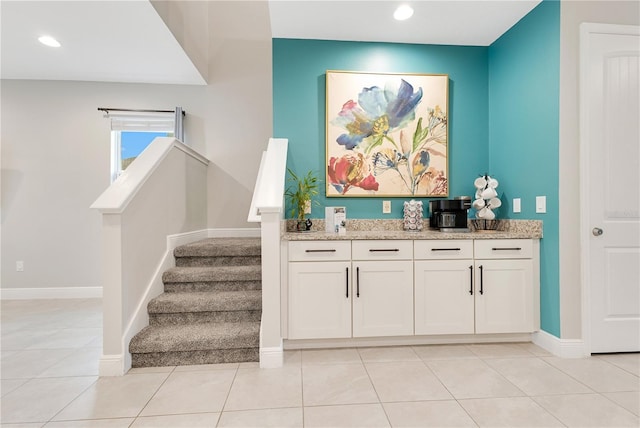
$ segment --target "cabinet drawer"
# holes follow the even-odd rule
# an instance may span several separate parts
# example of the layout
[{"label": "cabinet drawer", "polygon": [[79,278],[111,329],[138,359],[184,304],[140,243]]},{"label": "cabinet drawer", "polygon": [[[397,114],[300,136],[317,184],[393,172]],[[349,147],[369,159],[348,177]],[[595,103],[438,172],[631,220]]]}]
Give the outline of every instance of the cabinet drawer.
[{"label": "cabinet drawer", "polygon": [[490,240],[476,240],[474,243],[474,254],[476,259],[525,259],[532,258],[533,248],[532,250],[533,245],[531,239],[508,239]]},{"label": "cabinet drawer", "polygon": [[413,256],[412,240],[371,240],[369,241],[353,241],[352,248],[353,260],[411,260]]},{"label": "cabinet drawer", "polygon": [[288,261],[349,261],[351,258],[351,241],[290,241],[288,245]]},{"label": "cabinet drawer", "polygon": [[473,259],[473,240],[416,240],[414,243],[414,257],[416,260],[445,259]]}]

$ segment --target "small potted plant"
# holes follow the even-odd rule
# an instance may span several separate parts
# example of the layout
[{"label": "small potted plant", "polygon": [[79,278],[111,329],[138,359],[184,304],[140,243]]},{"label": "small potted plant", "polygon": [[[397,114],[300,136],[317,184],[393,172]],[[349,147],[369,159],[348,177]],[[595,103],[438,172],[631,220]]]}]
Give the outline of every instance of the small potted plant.
[{"label": "small potted plant", "polygon": [[302,176],[298,176],[290,169],[288,169],[290,185],[286,190],[285,194],[291,207],[291,217],[297,218],[296,231],[307,231],[311,229],[311,221],[305,218],[305,209],[312,203],[312,197],[318,195],[318,179],[313,171],[308,171],[306,175]]}]

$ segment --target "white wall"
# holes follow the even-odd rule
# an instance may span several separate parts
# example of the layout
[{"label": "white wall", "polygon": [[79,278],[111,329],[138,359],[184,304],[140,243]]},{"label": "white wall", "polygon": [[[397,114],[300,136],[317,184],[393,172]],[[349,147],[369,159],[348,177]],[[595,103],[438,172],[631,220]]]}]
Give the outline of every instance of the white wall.
[{"label": "white wall", "polygon": [[210,2],[209,12],[210,56],[207,96],[208,110],[211,120],[207,122],[208,155],[213,164],[209,167],[209,183],[216,183],[216,186],[209,186],[209,224],[218,227],[244,227],[262,154],[266,149],[269,137],[273,137],[272,66],[272,45],[269,18],[268,3],[264,1],[217,2]]},{"label": "white wall", "polygon": [[173,0],[150,0],[150,2],[172,33],[187,55],[203,77],[206,79],[208,72],[208,14],[209,2],[198,0],[194,1],[186,0],[177,1]]},{"label": "white wall", "polygon": [[[100,375],[122,375],[131,367],[127,346],[133,336],[148,324],[147,302],[163,292],[162,271],[173,265],[173,253],[167,246],[167,236],[194,231],[201,231],[206,228],[206,186],[207,168],[206,161],[185,151],[182,144],[171,138],[155,139],[149,150],[140,155],[140,162],[133,163],[119,180],[96,201],[96,206],[106,212],[103,216],[102,243],[104,294],[103,298],[104,308],[103,356],[100,366]],[[136,188],[134,197],[126,206],[122,206],[132,188]]]},{"label": "white wall", "polygon": [[632,25],[640,25],[640,2],[634,1],[561,1],[560,77],[560,123],[559,182],[560,218],[559,222],[560,254],[560,291],[561,339],[577,339],[582,337],[580,262],[579,210],[580,209],[579,186],[580,181],[579,132],[579,25],[584,22]]},{"label": "white wall", "polygon": [[[54,81],[0,81],[2,114],[0,128],[2,186],[1,288],[80,287],[100,287],[100,217],[88,208],[109,184],[110,139],[108,122],[96,108],[103,107],[166,109],[181,105],[187,113],[185,121],[185,141],[210,159],[208,174],[208,228],[255,227],[246,220],[261,154],[272,134],[271,43],[267,2],[209,2],[209,25],[216,28],[209,41],[209,86],[128,84]],[[25,272],[16,272],[15,262],[24,260]]]}]

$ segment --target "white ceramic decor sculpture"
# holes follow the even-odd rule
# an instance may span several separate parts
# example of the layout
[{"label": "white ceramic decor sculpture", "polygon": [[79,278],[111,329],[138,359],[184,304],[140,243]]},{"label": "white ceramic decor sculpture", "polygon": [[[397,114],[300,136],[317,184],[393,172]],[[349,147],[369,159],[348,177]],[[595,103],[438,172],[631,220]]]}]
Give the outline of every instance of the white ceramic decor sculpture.
[{"label": "white ceramic decor sculpture", "polygon": [[496,189],[499,184],[497,180],[486,174],[484,176],[480,176],[473,182],[476,188],[475,199],[472,204],[472,206],[476,211],[476,218],[486,220],[495,220],[495,214],[492,210],[501,206],[501,201],[498,197]]}]

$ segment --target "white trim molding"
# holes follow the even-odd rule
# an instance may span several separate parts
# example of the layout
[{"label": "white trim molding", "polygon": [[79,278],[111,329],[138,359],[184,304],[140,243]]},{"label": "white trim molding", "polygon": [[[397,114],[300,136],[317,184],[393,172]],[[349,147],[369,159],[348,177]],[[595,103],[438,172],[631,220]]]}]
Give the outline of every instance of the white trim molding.
[{"label": "white trim molding", "polygon": [[[132,338],[145,327],[149,325],[147,306],[150,300],[162,293],[164,285],[162,281],[162,276],[165,271],[175,266],[174,249],[179,246],[191,243],[208,237],[208,229],[201,230],[171,235],[167,236],[167,247],[164,256],[158,265],[154,274],[147,286],[143,297],[139,302],[134,313],[130,319],[125,329],[122,339],[122,348],[126,351],[120,362],[121,366],[119,374],[114,374],[110,376],[122,375],[128,371],[131,367],[131,355],[128,351],[128,346]],[[104,374],[99,370],[100,376],[109,376],[108,374]],[[99,367],[102,367],[102,359]],[[109,365],[108,370],[112,370]]]},{"label": "white trim molding", "polygon": [[583,339],[562,339],[555,336],[542,330],[541,330],[532,334],[532,342],[538,346],[561,358],[582,358],[590,355],[586,348]]},{"label": "white trim molding", "polygon": [[208,238],[257,238],[261,237],[261,228],[215,228],[213,229],[208,229]]},{"label": "white trim molding", "polygon": [[260,348],[260,368],[279,368],[283,366],[283,346],[277,347]]},{"label": "white trim molding", "polygon": [[116,355],[102,355],[99,361],[99,367],[98,371],[100,377],[107,376],[121,376],[125,374],[125,371],[123,371],[124,363],[124,357],[121,353]]},{"label": "white trim molding", "polygon": [[0,300],[20,300],[43,299],[75,299],[98,298],[102,298],[103,287],[52,287],[48,288],[4,288],[0,289]]}]

